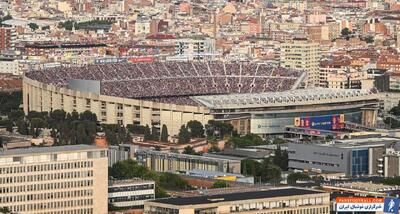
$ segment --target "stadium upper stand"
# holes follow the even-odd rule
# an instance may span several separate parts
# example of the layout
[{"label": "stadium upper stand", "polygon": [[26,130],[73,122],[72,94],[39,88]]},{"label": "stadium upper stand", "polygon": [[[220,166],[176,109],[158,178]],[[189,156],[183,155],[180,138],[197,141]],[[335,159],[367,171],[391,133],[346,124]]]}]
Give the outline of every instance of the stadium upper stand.
[{"label": "stadium upper stand", "polygon": [[293,89],[298,87],[305,76],[304,72],[261,64],[242,62],[226,63],[213,61],[211,62],[172,62],[126,63],[94,65],[82,67],[75,67],[65,68],[61,67],[35,71],[25,74],[29,78],[46,84],[50,84],[62,87],[67,87],[69,79],[74,79],[97,80],[101,82],[101,94],[110,96],[142,99],[165,103],[197,105],[189,96],[242,93],[256,93],[282,91]]}]

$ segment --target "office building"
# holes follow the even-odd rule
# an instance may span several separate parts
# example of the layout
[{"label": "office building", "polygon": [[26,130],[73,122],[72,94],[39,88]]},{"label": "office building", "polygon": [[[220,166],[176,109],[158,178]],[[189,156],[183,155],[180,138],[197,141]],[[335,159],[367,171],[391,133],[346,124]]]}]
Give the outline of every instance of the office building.
[{"label": "office building", "polygon": [[351,139],[347,140],[338,140],[333,142],[323,143],[288,143],[289,163],[289,168],[292,169],[322,172],[333,172],[344,173],[348,176],[369,175],[383,175],[383,170],[382,159],[386,148],[396,146],[400,140],[400,139],[387,137],[380,138]]},{"label": "office building", "polygon": [[126,160],[130,159],[134,159],[134,156],[135,150],[139,147],[134,145],[128,144],[121,144],[119,145],[109,145],[108,148],[108,164],[110,167],[116,163],[117,162]]},{"label": "office building", "polygon": [[280,214],[287,213],[329,214],[330,210],[329,206],[330,200],[329,193],[314,190],[289,187],[285,188],[247,192],[243,192],[205,196],[182,198],[170,198],[151,201],[145,201],[144,214],[185,214],[228,213],[238,213],[242,214],[255,213]]},{"label": "office building", "polygon": [[318,43],[314,43],[307,40],[307,39],[296,38],[292,40],[281,44],[280,47],[280,56],[281,66],[287,68],[295,69],[305,71],[307,72],[307,83],[308,87],[313,87],[319,85],[319,70],[320,52],[320,48]]},{"label": "office building", "polygon": [[155,181],[148,181],[137,179],[131,179],[129,180],[112,180],[109,182],[108,193],[108,202],[117,208],[125,208],[130,209],[139,208],[143,208],[145,200],[150,200],[155,198]]},{"label": "office building", "polygon": [[240,173],[241,169],[241,164],[240,160],[217,158],[200,156],[158,151],[146,149],[137,149],[135,153],[135,157],[138,162],[152,170],[160,172],[173,172],[193,170],[200,170],[213,171],[233,173]]},{"label": "office building", "polygon": [[107,180],[108,176],[107,159],[107,150],[91,145],[71,145],[69,146],[45,147],[35,147],[24,149],[13,149],[0,151],[0,207],[8,207],[13,213],[36,214],[52,213],[55,214],[107,214]]}]

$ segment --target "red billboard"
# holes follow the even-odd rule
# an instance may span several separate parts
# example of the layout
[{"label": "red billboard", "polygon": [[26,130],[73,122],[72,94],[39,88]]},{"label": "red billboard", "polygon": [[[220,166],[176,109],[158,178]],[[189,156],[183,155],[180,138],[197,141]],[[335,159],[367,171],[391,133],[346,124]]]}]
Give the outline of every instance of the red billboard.
[{"label": "red billboard", "polygon": [[139,57],[135,58],[129,58],[128,61],[132,63],[147,62],[152,62],[154,61],[154,57]]}]

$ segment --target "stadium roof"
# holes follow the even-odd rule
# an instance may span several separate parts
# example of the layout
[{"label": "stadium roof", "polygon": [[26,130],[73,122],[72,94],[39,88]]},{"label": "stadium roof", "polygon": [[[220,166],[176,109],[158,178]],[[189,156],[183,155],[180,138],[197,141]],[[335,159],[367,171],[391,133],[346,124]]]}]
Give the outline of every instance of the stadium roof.
[{"label": "stadium roof", "polygon": [[173,198],[161,199],[152,201],[152,202],[171,205],[181,206],[194,205],[216,203],[234,201],[239,201],[257,199],[267,198],[282,197],[294,196],[299,195],[303,195],[320,194],[324,192],[314,190],[295,188],[284,188],[280,189],[275,189],[263,191],[243,192],[233,193],[227,194],[223,194],[208,196],[203,196],[183,198]]},{"label": "stadium roof", "polygon": [[283,106],[305,104],[310,104],[333,103],[344,102],[350,97],[349,101],[363,100],[368,99],[376,99],[379,97],[375,93],[369,90],[347,89],[336,89],[319,88],[315,89],[304,89],[292,90],[281,92],[275,92],[251,94],[250,93],[244,94],[217,95],[203,96],[195,96],[191,98],[197,102],[211,109],[244,108],[252,108],[274,106]]}]

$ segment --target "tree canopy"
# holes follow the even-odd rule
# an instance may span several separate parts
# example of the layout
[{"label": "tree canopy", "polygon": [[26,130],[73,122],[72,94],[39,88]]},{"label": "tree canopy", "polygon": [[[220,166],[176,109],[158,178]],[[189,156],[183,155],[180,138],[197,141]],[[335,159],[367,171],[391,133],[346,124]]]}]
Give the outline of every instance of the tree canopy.
[{"label": "tree canopy", "polygon": [[204,138],[204,127],[199,121],[195,120],[192,120],[187,123],[187,127],[190,133],[190,137],[193,138]]},{"label": "tree canopy", "polygon": [[100,25],[110,25],[114,23],[113,21],[105,20],[94,20],[82,22],[78,22],[70,20],[64,22],[60,22],[58,25],[58,28],[63,28],[67,30],[72,30],[73,26],[76,30],[83,29],[93,26]]},{"label": "tree canopy", "polygon": [[184,125],[182,125],[179,131],[178,136],[178,143],[181,144],[186,144],[190,142],[190,134],[187,127]]},{"label": "tree canopy", "polygon": [[274,155],[272,159],[273,164],[274,164],[279,167],[282,171],[287,171],[288,167],[288,152],[286,151],[282,151],[280,147],[281,146],[278,146],[274,153]]},{"label": "tree canopy", "polygon": [[215,182],[214,182],[211,188],[215,189],[220,188],[225,188],[229,187],[229,184],[225,181],[220,180]]},{"label": "tree canopy", "polygon": [[156,184],[155,189],[157,198],[167,197],[168,196],[165,189],[176,191],[188,190],[193,189],[186,180],[182,179],[179,175],[170,173],[157,173],[148,169],[147,167],[139,165],[136,161],[129,159],[130,160],[121,161],[116,163],[109,169],[109,173],[113,178],[118,179],[125,179],[140,178],[148,180],[153,180]]},{"label": "tree canopy", "polygon": [[396,185],[400,185],[400,177],[395,177],[391,178],[387,178],[383,179],[382,183],[388,185],[394,185],[392,186]]},{"label": "tree canopy", "polygon": [[160,141],[163,142],[168,142],[168,135],[169,137],[168,133],[168,130],[166,125],[164,124],[163,124],[160,136]]},{"label": "tree canopy", "polygon": [[222,139],[227,135],[233,135],[233,126],[229,123],[219,122],[221,121],[210,120],[206,125],[205,127],[207,135],[208,136],[215,136],[219,138],[217,139]]},{"label": "tree canopy", "polygon": [[345,27],[347,28],[343,28],[341,31],[341,35],[343,36],[347,36],[351,34],[351,30],[350,32],[349,28]]},{"label": "tree canopy", "polygon": [[132,138],[129,132],[124,126],[117,124],[102,124],[102,127],[105,133],[108,144],[113,145],[117,145],[125,143],[130,143],[132,142]]},{"label": "tree canopy", "polygon": [[11,113],[12,112],[19,111],[20,106],[22,103],[22,91],[16,91],[12,92],[0,92],[0,115],[6,115]]},{"label": "tree canopy", "polygon": [[[400,118],[385,117],[387,118],[384,119],[384,123],[390,126],[390,128],[400,128]],[[389,112],[391,114],[397,117],[400,117],[400,103],[399,101],[398,105],[393,107]]]},{"label": "tree canopy", "polygon": [[0,213],[4,214],[8,214],[12,212],[11,211],[8,207],[0,207]]},{"label": "tree canopy", "polygon": [[308,175],[304,173],[300,172],[295,172],[290,174],[289,174],[287,178],[288,185],[289,184],[296,184],[297,181],[304,181],[311,180],[311,177]]},{"label": "tree canopy", "polygon": [[272,163],[272,161],[268,158],[267,158],[260,162],[250,159],[246,159],[241,161],[241,166],[242,174],[246,175],[253,176],[260,179],[261,181],[266,182],[276,181],[281,179],[281,170],[279,167]]},{"label": "tree canopy", "polygon": [[35,31],[40,28],[39,27],[36,23],[29,23],[28,25],[31,30]]},{"label": "tree canopy", "polygon": [[242,137],[235,137],[237,136],[232,137],[228,140],[228,144],[230,147],[237,148],[242,148],[250,146],[256,146],[261,145],[269,143],[268,142],[264,140],[259,136],[255,134],[248,134]]}]

